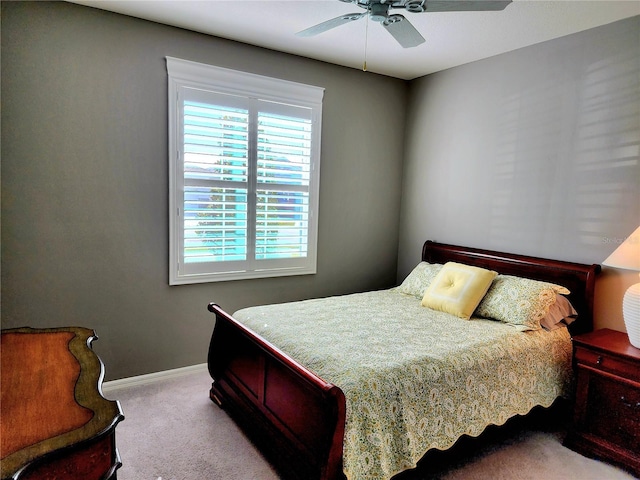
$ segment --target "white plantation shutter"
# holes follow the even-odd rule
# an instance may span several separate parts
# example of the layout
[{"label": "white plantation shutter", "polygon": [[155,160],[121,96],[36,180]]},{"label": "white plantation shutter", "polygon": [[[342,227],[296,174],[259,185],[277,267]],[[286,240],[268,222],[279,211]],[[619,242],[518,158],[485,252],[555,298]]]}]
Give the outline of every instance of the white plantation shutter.
[{"label": "white plantation shutter", "polygon": [[308,253],[309,203],[309,187],[311,159],[311,121],[303,118],[288,117],[259,111],[258,118],[257,163],[256,239],[256,259],[306,258]]},{"label": "white plantation shutter", "polygon": [[248,187],[248,116],[247,110],[184,100],[183,108],[184,134],[184,160],[183,164],[184,182],[184,204],[182,216],[184,224],[184,264],[213,262],[244,261],[247,257],[247,209]]},{"label": "white plantation shutter", "polygon": [[319,166],[319,144],[322,90],[318,88],[167,58],[169,78],[170,172],[170,284],[177,284],[248,278],[315,273]]}]

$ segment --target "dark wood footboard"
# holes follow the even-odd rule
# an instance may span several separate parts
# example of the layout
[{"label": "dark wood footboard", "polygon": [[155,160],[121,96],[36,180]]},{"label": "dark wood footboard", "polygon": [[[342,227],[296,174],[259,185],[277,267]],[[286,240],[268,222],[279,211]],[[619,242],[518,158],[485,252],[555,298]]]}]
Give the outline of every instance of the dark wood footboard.
[{"label": "dark wood footboard", "polygon": [[228,411],[279,470],[291,478],[332,480],[344,478],[342,471],[342,457],[345,420],[345,398],[341,390],[298,364],[284,353],[235,320],[217,305],[212,303],[207,307],[217,318],[209,349],[208,366],[213,382],[210,394],[212,400]]}]

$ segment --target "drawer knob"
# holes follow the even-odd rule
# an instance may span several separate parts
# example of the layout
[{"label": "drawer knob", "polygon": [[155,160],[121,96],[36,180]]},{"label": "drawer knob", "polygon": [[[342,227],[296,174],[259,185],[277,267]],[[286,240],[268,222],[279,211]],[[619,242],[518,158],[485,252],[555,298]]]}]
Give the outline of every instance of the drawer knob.
[{"label": "drawer knob", "polygon": [[621,396],[620,399],[621,402],[624,406],[629,408],[640,409],[640,402],[636,402],[635,404],[624,396]]},{"label": "drawer knob", "polygon": [[598,365],[601,365],[603,360],[603,357],[599,355],[596,361],[597,366]]}]

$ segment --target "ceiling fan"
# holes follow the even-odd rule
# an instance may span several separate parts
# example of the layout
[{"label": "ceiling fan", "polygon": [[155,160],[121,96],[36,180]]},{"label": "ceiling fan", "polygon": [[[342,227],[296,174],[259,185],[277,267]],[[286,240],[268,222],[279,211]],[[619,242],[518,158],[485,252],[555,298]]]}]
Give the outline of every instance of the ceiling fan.
[{"label": "ceiling fan", "polygon": [[347,14],[331,19],[296,33],[299,37],[309,37],[317,35],[331,29],[367,16],[373,21],[380,23],[395,39],[403,48],[410,48],[422,44],[426,40],[402,14],[389,14],[392,9],[404,9],[410,13],[433,12],[468,11],[497,11],[505,9],[512,0],[339,0],[346,3],[353,3],[366,11]]}]

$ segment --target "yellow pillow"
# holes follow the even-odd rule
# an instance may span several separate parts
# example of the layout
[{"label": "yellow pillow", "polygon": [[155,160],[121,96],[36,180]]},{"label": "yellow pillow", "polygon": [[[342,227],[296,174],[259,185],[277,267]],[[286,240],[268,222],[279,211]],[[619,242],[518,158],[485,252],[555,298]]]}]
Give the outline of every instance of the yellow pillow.
[{"label": "yellow pillow", "polygon": [[422,306],[449,313],[465,319],[469,319],[491,285],[493,280],[497,276],[497,272],[453,262],[447,262],[443,267],[425,292],[422,302]]}]

